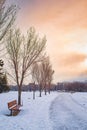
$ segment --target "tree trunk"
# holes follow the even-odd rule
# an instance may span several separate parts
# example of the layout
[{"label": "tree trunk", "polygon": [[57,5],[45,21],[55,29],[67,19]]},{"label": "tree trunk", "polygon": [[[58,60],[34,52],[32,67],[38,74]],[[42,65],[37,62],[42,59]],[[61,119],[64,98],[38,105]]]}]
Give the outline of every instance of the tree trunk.
[{"label": "tree trunk", "polygon": [[40,92],[40,96],[39,94],[40,98],[42,96],[41,93],[41,89]]},{"label": "tree trunk", "polygon": [[44,92],[45,90],[45,95],[47,95],[46,84],[45,82],[44,90],[45,88]]},{"label": "tree trunk", "polygon": [[21,86],[18,86],[18,105],[21,105]]},{"label": "tree trunk", "polygon": [[35,99],[35,91],[33,91],[33,99]]},{"label": "tree trunk", "polygon": [[49,95],[50,93],[50,87],[49,89]]},{"label": "tree trunk", "polygon": [[45,85],[45,96],[47,94],[46,87]]},{"label": "tree trunk", "polygon": [[33,91],[33,99],[35,99],[35,94],[36,88],[34,87],[36,87],[34,82]]},{"label": "tree trunk", "polygon": [[48,91],[49,89],[49,95],[50,93],[50,84],[49,82],[49,86]]},{"label": "tree trunk", "polygon": [[39,97],[43,96],[41,95],[42,89],[41,85],[40,84],[39,86],[39,90],[40,94]]}]

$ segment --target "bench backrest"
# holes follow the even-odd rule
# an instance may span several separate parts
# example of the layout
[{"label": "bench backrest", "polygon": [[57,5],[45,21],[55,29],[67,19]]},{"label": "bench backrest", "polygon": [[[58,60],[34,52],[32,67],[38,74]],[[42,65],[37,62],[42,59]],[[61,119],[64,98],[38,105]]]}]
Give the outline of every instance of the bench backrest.
[{"label": "bench backrest", "polygon": [[14,101],[8,102],[8,108],[10,108],[16,105],[17,105],[17,100],[12,100]]}]

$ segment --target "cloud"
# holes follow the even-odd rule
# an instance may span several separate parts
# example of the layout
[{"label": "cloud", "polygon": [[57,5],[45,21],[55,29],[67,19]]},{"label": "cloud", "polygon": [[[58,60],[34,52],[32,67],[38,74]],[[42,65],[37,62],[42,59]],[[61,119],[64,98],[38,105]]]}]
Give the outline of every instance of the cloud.
[{"label": "cloud", "polygon": [[63,66],[67,66],[67,67],[71,66],[75,67],[75,66],[80,64],[80,63],[84,62],[84,61],[87,57],[87,55],[85,54],[78,53],[74,52],[67,54],[62,56],[59,61],[59,64]]},{"label": "cloud", "polygon": [[53,65],[53,67],[54,67],[56,71],[55,75],[56,79],[57,80],[61,81],[62,80],[68,80],[79,79],[80,81],[81,77],[86,77],[82,75],[84,74],[82,73],[85,73],[87,69],[86,65],[84,65],[84,61],[87,59],[87,55],[82,53],[72,52],[71,53],[67,53],[67,54],[60,55],[60,57],[56,57],[55,62]]}]

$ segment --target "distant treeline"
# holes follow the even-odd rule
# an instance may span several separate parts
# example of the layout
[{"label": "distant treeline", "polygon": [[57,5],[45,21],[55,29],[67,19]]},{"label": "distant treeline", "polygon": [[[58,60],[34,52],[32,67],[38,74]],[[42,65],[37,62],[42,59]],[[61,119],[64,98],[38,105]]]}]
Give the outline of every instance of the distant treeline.
[{"label": "distant treeline", "polygon": [[87,83],[85,82],[66,82],[64,83],[58,83],[56,86],[56,90],[61,90],[70,91],[74,91],[77,92],[75,91],[82,92],[87,92]]},{"label": "distant treeline", "polygon": [[[36,90],[34,91],[39,91],[40,89],[39,85],[37,84],[29,83],[31,84],[26,85],[22,85],[22,91],[31,91]],[[10,90],[13,91],[18,91],[18,87],[13,85],[10,85]],[[50,87],[51,92],[52,91],[55,91],[56,89],[56,85],[54,84],[53,83]],[[46,87],[47,91],[49,90],[48,86]],[[41,89],[44,90],[44,88]]]},{"label": "distant treeline", "polygon": [[[69,91],[82,92],[87,92],[87,83],[85,82],[61,82],[63,83],[52,84],[50,87],[50,91],[59,91],[57,90],[65,91]],[[39,86],[37,84],[33,85],[33,83],[28,84],[30,85],[23,85],[22,87],[22,91],[33,91],[34,90],[39,91]],[[18,91],[18,87],[16,86],[10,86],[10,90],[14,91]],[[48,88],[47,89],[48,91]]]}]

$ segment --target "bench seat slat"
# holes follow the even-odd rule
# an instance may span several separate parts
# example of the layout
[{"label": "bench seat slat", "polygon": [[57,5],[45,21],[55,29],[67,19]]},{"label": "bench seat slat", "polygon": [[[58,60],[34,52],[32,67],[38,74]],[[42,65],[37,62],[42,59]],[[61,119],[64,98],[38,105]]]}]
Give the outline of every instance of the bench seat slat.
[{"label": "bench seat slat", "polygon": [[19,106],[16,106],[11,109],[13,110],[19,110]]},{"label": "bench seat slat", "polygon": [[11,109],[12,109],[18,105],[16,104],[10,107],[8,108]]},{"label": "bench seat slat", "polygon": [[8,109],[11,110],[15,110],[20,108],[20,106],[18,105],[16,105]]}]

